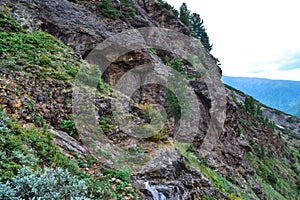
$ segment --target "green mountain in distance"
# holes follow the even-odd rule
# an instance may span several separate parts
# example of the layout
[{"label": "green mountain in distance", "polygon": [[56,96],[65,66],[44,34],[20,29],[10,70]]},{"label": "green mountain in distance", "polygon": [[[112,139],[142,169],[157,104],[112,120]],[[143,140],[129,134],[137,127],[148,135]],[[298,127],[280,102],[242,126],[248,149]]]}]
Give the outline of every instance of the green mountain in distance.
[{"label": "green mountain in distance", "polygon": [[226,84],[242,91],[252,96],[256,99],[270,107],[280,110],[292,115],[300,116],[300,81],[277,80],[273,80],[262,78],[233,77],[223,76],[222,81]]}]

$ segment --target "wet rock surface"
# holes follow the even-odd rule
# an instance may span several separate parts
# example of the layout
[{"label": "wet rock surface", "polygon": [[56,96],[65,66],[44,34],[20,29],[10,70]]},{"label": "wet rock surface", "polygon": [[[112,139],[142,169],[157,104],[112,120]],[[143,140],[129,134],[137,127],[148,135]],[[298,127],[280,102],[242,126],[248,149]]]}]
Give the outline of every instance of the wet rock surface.
[{"label": "wet rock surface", "polygon": [[184,157],[178,152],[170,152],[167,151],[163,152],[149,164],[143,168],[141,172],[133,177],[134,183],[144,194],[144,199],[151,199],[155,200],[162,199],[201,199],[202,195],[215,196],[220,196],[215,187],[211,185],[211,184],[201,173],[196,170],[192,169],[185,164],[188,159]]}]

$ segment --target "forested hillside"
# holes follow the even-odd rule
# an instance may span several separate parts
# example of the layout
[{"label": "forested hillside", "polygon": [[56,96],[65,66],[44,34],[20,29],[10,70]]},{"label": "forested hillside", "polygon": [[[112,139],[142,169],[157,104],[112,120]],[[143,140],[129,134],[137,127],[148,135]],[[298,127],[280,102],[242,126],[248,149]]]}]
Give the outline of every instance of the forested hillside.
[{"label": "forested hillside", "polygon": [[250,78],[234,77],[230,77],[224,76],[222,79],[225,83],[242,91],[252,96],[263,103],[268,106],[285,112],[296,116],[300,116],[300,82],[295,81],[279,80],[274,80],[259,78]]}]

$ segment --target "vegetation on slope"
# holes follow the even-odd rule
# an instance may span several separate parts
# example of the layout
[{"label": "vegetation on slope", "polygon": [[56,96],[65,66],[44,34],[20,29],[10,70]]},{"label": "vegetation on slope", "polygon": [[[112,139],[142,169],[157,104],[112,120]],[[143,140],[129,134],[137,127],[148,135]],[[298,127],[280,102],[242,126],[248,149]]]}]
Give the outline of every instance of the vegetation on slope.
[{"label": "vegetation on slope", "polygon": [[[74,152],[70,154],[64,154],[54,143],[54,136],[48,131],[49,123],[41,117],[39,118],[41,123],[35,123],[30,124],[20,121],[13,115],[9,109],[4,109],[0,108],[0,182],[0,199],[18,199],[22,198],[29,199],[40,197],[42,199],[106,199],[111,198],[115,199],[132,198],[136,198],[135,189],[131,186],[130,173],[128,169],[120,170],[115,170],[103,168],[99,162],[93,159],[92,155],[85,155],[85,157],[80,157]],[[1,73],[4,72],[4,76],[1,79],[1,100],[15,94],[8,93],[7,88],[3,81],[5,80],[5,74],[17,72],[25,74],[38,82],[46,79],[51,84],[51,78],[62,82],[67,81],[72,82],[80,66],[80,62],[76,60],[73,51],[49,34],[39,31],[31,33],[21,28],[13,19],[8,12],[0,11],[0,59]],[[61,127],[72,134],[74,130],[73,124],[71,120],[66,120],[61,122]],[[30,105],[32,112],[38,112],[34,100]],[[28,104],[13,105],[16,110]],[[102,83],[99,84],[100,89],[107,86]],[[15,96],[20,95],[20,92],[16,92]],[[25,86],[24,92],[27,93]]]},{"label": "vegetation on slope", "polygon": [[[136,198],[136,190],[131,186],[130,169],[117,170],[104,168],[90,154],[82,158],[74,153],[71,155],[65,154],[55,145],[53,136],[48,130],[48,124],[41,119],[41,123],[28,124],[21,123],[13,115],[9,116],[4,109],[0,113],[0,158],[0,199],[32,198],[36,197],[60,199],[70,197],[100,199],[113,199]],[[249,98],[244,104],[239,105],[239,124],[236,136],[246,138],[250,141],[251,149],[246,155],[247,162],[258,172],[254,178],[260,183],[269,199],[299,199],[299,193],[300,181],[297,177],[300,168],[299,161],[299,150],[288,146],[280,137],[280,130],[274,129],[274,124],[269,123],[262,115],[260,108],[253,99]],[[80,63],[75,59],[72,51],[50,35],[40,31],[30,33],[20,28],[14,20],[6,12],[0,12],[1,34],[0,45],[1,69],[17,71],[35,76],[36,81],[51,78],[60,81],[72,81],[78,70]],[[200,159],[193,151],[193,146],[182,148],[188,165],[198,170],[214,185],[218,192],[223,194],[231,199],[258,199],[252,188],[243,177],[236,174],[230,174],[226,177],[220,175],[221,173],[209,167],[206,159]],[[71,117],[59,123],[60,128],[71,135],[75,133],[74,122]],[[101,128],[107,133],[116,127],[109,116],[99,118]],[[45,177],[61,181],[61,187],[66,189],[67,193],[61,192]],[[170,64],[177,70],[183,72],[181,62],[175,59]],[[166,140],[166,135],[165,131],[151,138],[156,141]],[[149,119],[153,114],[145,105],[144,114]],[[275,141],[274,145],[279,138],[280,148],[276,149],[271,142]],[[108,86],[100,82],[98,87],[104,89]],[[202,199],[212,199],[217,198],[206,195]],[[89,74],[82,72],[81,76],[86,76],[89,81]],[[31,105],[32,111],[36,110],[34,101]],[[171,103],[174,104],[174,96],[170,96]],[[176,113],[178,114],[178,105],[174,105]],[[264,132],[257,134],[257,127]],[[43,191],[46,186],[50,191]],[[259,140],[263,137],[268,141]],[[131,148],[134,152],[140,150]],[[33,180],[38,184],[32,185]],[[245,182],[244,187],[240,185]],[[23,192],[19,193],[21,187]]]},{"label": "vegetation on slope", "polygon": [[285,136],[286,132],[282,129],[278,128],[274,123],[264,116],[260,109],[265,106],[260,103],[249,96],[235,89],[228,87],[233,91],[232,95],[234,99],[236,99],[235,92],[245,98],[243,103],[236,101],[239,109],[239,124],[237,132],[239,132],[239,137],[244,137],[248,138],[251,150],[244,155],[249,165],[255,169],[256,173],[255,178],[260,184],[266,194],[267,199],[300,199],[299,186],[299,179],[298,175],[300,171],[300,150],[294,140],[287,141]]},{"label": "vegetation on slope", "polygon": [[31,33],[21,29],[17,23],[12,19],[8,13],[0,12],[1,21],[0,22],[1,29],[0,36],[0,65],[5,68],[22,71],[26,71],[35,74],[35,75],[43,78],[50,77],[61,80],[67,80],[75,76],[80,65],[80,63],[74,59],[74,54],[71,49],[56,39],[50,34],[39,31]]},{"label": "vegetation on slope", "polygon": [[272,80],[260,78],[230,77],[225,76],[222,78],[225,83],[242,91],[252,96],[261,102],[268,106],[285,112],[296,116],[300,116],[300,104],[299,100],[300,92],[299,87],[300,89],[300,82],[298,81],[276,80]]}]

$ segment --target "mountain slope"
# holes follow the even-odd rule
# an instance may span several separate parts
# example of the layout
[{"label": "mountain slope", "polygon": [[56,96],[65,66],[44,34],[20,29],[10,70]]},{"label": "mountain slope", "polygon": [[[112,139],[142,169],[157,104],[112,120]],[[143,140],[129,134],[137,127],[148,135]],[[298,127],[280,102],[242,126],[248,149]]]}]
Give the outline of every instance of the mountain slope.
[{"label": "mountain slope", "polygon": [[[125,37],[131,36],[127,42],[137,44],[139,48],[120,55],[103,72],[101,67],[87,63],[89,56],[96,44],[130,28],[149,27],[166,27],[171,29],[170,36],[178,31],[188,36],[191,32],[166,7],[171,8],[159,1],[122,1],[122,10],[118,1],[112,1],[107,10],[98,4],[108,1],[68,0],[59,1],[49,0],[30,0],[16,1],[0,0],[2,7],[0,14],[1,43],[0,50],[1,63],[0,70],[0,199],[28,199],[32,198],[53,199],[168,199],[298,199],[300,182],[297,178],[300,170],[299,139],[299,119],[273,110],[253,100],[253,107],[261,106],[255,112],[246,109],[245,100],[248,96],[233,89],[225,89],[220,82],[221,75],[214,57],[196,40],[179,40],[175,38],[168,43],[154,38],[169,47],[184,41],[190,42],[200,60],[193,58],[179,57],[180,47],[173,52],[146,45],[145,41],[140,39],[142,32],[126,32]],[[189,110],[190,120],[183,121],[178,113],[178,100],[161,85],[168,80],[182,93],[178,95],[186,101],[183,95],[189,92],[194,93],[194,108]],[[105,48],[102,56],[104,63],[113,59],[116,48]],[[188,128],[194,126],[191,140],[185,140],[190,133],[184,131],[176,132],[181,127],[181,123]],[[152,81],[148,84],[141,85],[129,94],[127,92],[136,80],[140,83],[145,80]],[[213,77],[205,76],[202,67],[198,72],[197,61],[207,69],[217,69],[212,71]],[[216,126],[219,118],[213,118],[215,113],[225,121],[221,126]],[[108,40],[113,47],[120,45],[117,40]],[[174,79],[177,73],[185,77],[185,81]],[[187,84],[190,90],[182,92],[181,84]],[[179,110],[188,108],[187,104],[179,105]],[[215,106],[222,99],[225,106]],[[128,109],[125,114],[114,109]],[[78,105],[82,105],[82,111],[78,116]],[[162,35],[152,30],[149,35]],[[147,80],[144,75],[150,72],[151,77]],[[153,77],[159,77],[158,82],[153,82]],[[92,91],[94,96],[85,96]],[[116,90],[123,86],[125,90]]]},{"label": "mountain slope", "polygon": [[285,112],[296,116],[300,116],[300,82],[294,81],[278,80],[274,80],[259,78],[253,78],[233,77],[223,76],[223,82],[244,92],[252,96],[268,106]]}]

